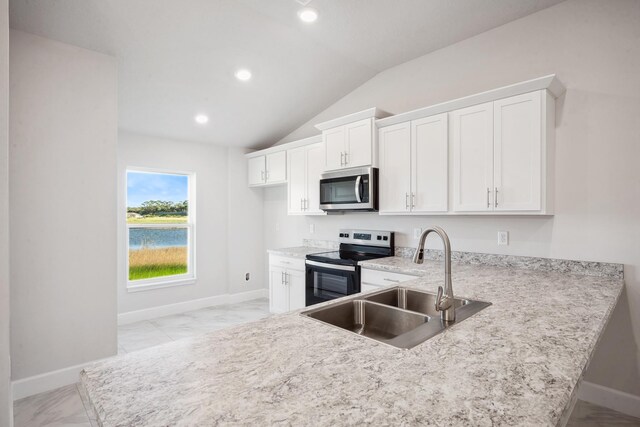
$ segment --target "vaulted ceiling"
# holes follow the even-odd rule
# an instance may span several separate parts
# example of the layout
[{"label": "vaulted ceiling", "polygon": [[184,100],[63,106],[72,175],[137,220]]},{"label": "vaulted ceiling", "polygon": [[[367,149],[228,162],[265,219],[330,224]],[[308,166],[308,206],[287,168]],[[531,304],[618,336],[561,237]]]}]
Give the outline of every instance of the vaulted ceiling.
[{"label": "vaulted ceiling", "polygon": [[[308,4],[319,12],[319,19],[314,24],[305,24],[298,19],[297,12],[302,6],[295,0],[10,0],[10,21],[13,28],[115,56],[119,71],[119,127],[130,131],[177,139],[246,147],[260,147],[270,145],[381,71],[558,3],[563,0],[313,0]],[[236,81],[234,73],[240,66],[252,70],[253,78],[247,82]],[[197,125],[192,118],[199,113],[207,114],[211,120],[205,125]]]}]

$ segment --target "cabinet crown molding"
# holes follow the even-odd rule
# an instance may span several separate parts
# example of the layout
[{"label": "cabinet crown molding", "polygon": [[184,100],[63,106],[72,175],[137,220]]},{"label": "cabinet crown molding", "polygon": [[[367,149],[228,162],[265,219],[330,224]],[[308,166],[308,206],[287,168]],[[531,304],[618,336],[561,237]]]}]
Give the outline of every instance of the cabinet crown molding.
[{"label": "cabinet crown molding", "polygon": [[255,151],[245,154],[245,158],[250,158],[262,156],[282,151],[286,151],[291,149],[322,142],[322,135],[316,135],[314,136],[291,142],[273,146],[265,149]]},{"label": "cabinet crown molding", "polygon": [[546,90],[556,98],[560,97],[566,89],[555,74],[545,76],[498,88],[445,102],[376,120],[376,126],[380,128],[389,126],[434,115],[493,101],[539,90]]},{"label": "cabinet crown molding", "polygon": [[390,113],[387,112],[376,107],[371,108],[354,113],[345,116],[320,123],[315,125],[315,128],[321,131],[323,131],[354,122],[369,118],[379,119],[390,116]]}]

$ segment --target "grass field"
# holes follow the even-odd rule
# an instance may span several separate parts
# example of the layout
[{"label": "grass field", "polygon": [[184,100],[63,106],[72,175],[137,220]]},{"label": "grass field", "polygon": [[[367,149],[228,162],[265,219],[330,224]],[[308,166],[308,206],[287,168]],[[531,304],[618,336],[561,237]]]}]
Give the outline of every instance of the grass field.
[{"label": "grass field", "polygon": [[129,218],[127,218],[127,223],[132,224],[159,224],[182,223],[187,223],[187,216],[155,216],[153,217]]},{"label": "grass field", "polygon": [[173,275],[183,274],[187,273],[187,247],[169,247],[167,248],[157,248],[153,249],[145,248],[129,251],[129,280],[136,280]]}]

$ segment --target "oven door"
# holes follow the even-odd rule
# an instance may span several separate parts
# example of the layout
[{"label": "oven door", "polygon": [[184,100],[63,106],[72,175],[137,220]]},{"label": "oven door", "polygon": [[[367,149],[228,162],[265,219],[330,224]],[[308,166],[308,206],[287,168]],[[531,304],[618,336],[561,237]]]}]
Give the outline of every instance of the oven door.
[{"label": "oven door", "polygon": [[354,266],[330,264],[307,260],[306,263],[306,306],[312,305],[360,292],[360,266]]},{"label": "oven door", "polygon": [[355,169],[329,173],[321,175],[320,184],[320,209],[327,211],[349,211],[356,210],[373,211],[377,210],[377,180],[378,174],[376,168],[359,168]]}]

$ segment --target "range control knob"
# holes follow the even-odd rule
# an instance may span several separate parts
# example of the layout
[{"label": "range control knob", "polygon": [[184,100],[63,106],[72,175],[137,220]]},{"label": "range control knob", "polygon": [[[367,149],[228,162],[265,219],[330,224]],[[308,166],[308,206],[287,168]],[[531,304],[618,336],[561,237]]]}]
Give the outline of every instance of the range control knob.
[{"label": "range control knob", "polygon": [[389,240],[388,239],[388,236],[384,236],[383,239],[385,241]]}]

